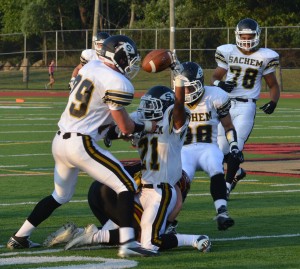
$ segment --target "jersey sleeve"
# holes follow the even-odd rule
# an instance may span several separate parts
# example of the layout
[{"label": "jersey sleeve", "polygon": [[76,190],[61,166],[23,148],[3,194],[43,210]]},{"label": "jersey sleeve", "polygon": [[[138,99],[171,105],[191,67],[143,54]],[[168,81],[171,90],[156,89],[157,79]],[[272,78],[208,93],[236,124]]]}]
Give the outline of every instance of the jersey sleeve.
[{"label": "jersey sleeve", "polygon": [[89,49],[85,50],[83,50],[80,57],[80,62],[83,66],[89,62],[92,58],[92,51]]},{"label": "jersey sleeve", "polygon": [[279,67],[279,55],[275,51],[268,49],[264,49],[264,53],[266,61],[266,66],[263,72],[263,75],[265,75],[269,74],[273,72],[275,72],[276,68]]},{"label": "jersey sleeve", "polygon": [[131,104],[134,97],[134,88],[132,84],[124,77],[124,79],[115,79],[112,84],[108,86],[106,91],[104,95],[103,100],[108,106],[110,110],[118,110],[125,106],[127,106]]},{"label": "jersey sleeve", "polygon": [[232,46],[229,44],[225,44],[227,45],[224,45],[217,47],[215,54],[215,60],[218,66],[224,69],[228,70],[228,56],[231,50],[232,50]]}]

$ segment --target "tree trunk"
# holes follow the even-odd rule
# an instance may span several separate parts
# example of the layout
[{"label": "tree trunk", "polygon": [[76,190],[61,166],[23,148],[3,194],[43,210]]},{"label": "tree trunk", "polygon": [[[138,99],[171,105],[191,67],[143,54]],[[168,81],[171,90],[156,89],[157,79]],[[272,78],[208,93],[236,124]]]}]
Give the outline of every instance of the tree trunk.
[{"label": "tree trunk", "polygon": [[78,1],[78,5],[80,16],[81,21],[82,25],[82,29],[86,29],[87,22],[86,9],[86,8],[80,5],[80,1]]},{"label": "tree trunk", "polygon": [[137,6],[133,3],[131,3],[131,13],[129,27],[130,30],[133,26],[135,14],[135,6]]}]

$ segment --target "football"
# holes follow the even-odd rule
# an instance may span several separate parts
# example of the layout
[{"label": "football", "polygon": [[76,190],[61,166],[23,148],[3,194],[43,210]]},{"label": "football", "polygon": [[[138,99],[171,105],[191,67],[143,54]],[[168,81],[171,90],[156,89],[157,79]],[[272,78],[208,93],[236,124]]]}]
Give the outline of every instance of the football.
[{"label": "football", "polygon": [[158,50],[153,50],[146,55],[143,60],[142,65],[142,69],[147,72],[152,73],[157,73],[162,71],[166,69],[171,66],[172,60],[172,55],[171,51],[164,49],[156,49]]}]

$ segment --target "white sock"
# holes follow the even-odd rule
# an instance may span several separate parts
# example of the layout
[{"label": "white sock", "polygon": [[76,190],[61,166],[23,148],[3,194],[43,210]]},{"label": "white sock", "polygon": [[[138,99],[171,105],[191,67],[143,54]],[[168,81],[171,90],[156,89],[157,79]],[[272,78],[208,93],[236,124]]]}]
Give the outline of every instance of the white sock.
[{"label": "white sock", "polygon": [[16,234],[15,234],[17,237],[21,237],[30,236],[33,231],[34,231],[36,227],[31,224],[27,219]]},{"label": "white sock", "polygon": [[113,222],[113,221],[109,219],[104,225],[102,228],[102,230],[111,230],[118,229],[119,227],[118,225]]},{"label": "white sock", "polygon": [[109,243],[110,235],[109,230],[99,230],[98,232],[94,234],[93,239],[93,243]]},{"label": "white sock", "polygon": [[134,229],[131,227],[122,227],[120,228],[119,229],[120,242],[121,244],[129,240],[134,239]]},{"label": "white sock", "polygon": [[178,247],[183,246],[193,246],[193,244],[197,239],[199,236],[200,235],[196,235],[180,234],[175,234],[176,238],[177,236],[178,243]]},{"label": "white sock", "polygon": [[218,212],[218,208],[219,208],[224,205],[227,207],[227,201],[223,199],[219,199],[215,201],[214,202],[215,207],[217,213]]},{"label": "white sock", "polygon": [[229,191],[231,191],[231,183],[226,182],[226,186]]}]

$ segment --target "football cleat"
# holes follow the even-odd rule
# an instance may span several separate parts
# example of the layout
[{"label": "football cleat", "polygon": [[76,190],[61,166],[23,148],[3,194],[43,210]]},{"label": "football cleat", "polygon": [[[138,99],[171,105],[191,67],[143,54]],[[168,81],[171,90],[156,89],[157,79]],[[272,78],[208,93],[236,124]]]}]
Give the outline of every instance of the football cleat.
[{"label": "football cleat", "polygon": [[165,234],[177,234],[177,233],[176,229],[178,225],[178,221],[177,220],[173,220],[175,221],[169,223],[166,228],[165,230]]},{"label": "football cleat", "polygon": [[37,243],[35,243],[30,240],[29,241],[29,236],[22,237],[18,237],[14,235],[8,240],[7,244],[7,248],[12,250],[17,249],[33,248],[40,247],[41,245]]},{"label": "football cleat", "polygon": [[93,245],[93,238],[94,234],[98,232],[98,228],[93,224],[89,224],[83,231],[76,233],[73,237],[67,244],[65,247],[65,250],[71,249],[72,247],[76,247],[86,245]]},{"label": "football cleat", "polygon": [[195,241],[193,244],[193,247],[198,249],[201,252],[210,252],[211,248],[211,242],[208,236],[206,235],[200,235]]},{"label": "football cleat", "polygon": [[125,243],[122,244],[119,249],[118,256],[122,258],[130,257],[134,257],[138,256],[141,257],[145,257],[158,256],[159,254],[159,252],[152,250],[146,249],[141,247],[139,243],[133,240],[130,240]]},{"label": "football cleat", "polygon": [[246,177],[246,172],[242,167],[241,170],[240,174],[235,176],[231,185],[231,191],[234,189],[238,182],[239,181],[245,177]]},{"label": "football cleat", "polygon": [[218,210],[218,212],[214,220],[216,220],[218,225],[218,230],[226,230],[230,227],[234,225],[234,221],[233,219],[229,217],[226,206],[222,205]]},{"label": "football cleat", "polygon": [[65,243],[69,242],[78,231],[79,230],[75,224],[71,222],[64,224],[63,226],[56,231],[52,233],[44,240],[43,245],[43,246],[47,247],[51,247],[58,244]]}]

